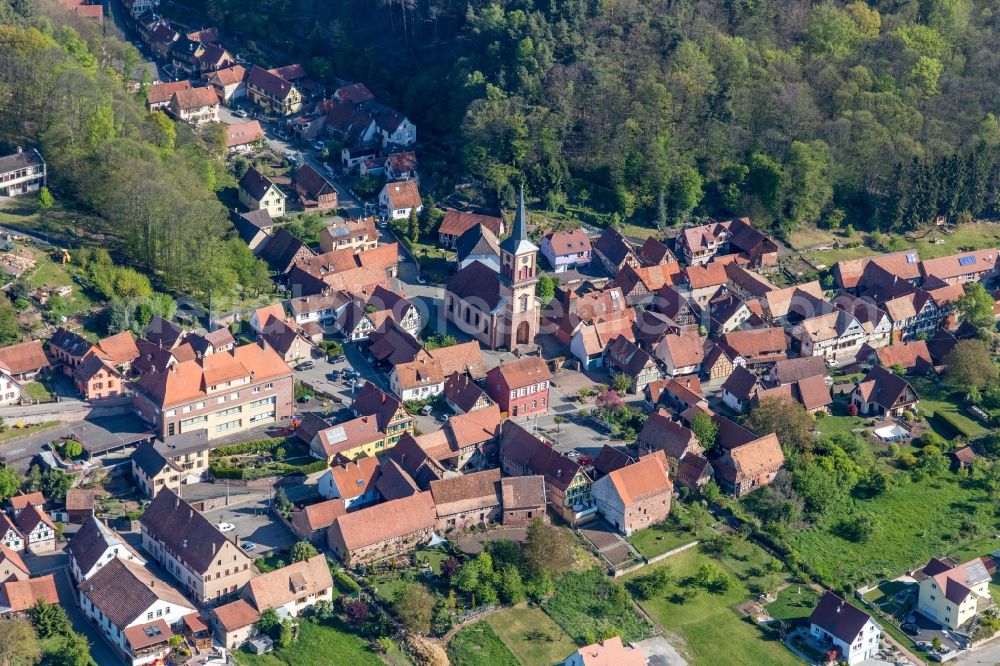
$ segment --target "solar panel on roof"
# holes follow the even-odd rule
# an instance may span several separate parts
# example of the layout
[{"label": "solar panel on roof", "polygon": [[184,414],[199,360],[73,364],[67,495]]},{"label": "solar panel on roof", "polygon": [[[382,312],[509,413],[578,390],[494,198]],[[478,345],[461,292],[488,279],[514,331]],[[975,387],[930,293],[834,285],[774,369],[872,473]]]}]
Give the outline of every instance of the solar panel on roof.
[{"label": "solar panel on roof", "polygon": [[976,263],[976,257],[972,255],[961,257],[960,256],[959,261],[960,266],[966,266],[971,265]]},{"label": "solar panel on roof", "polygon": [[915,253],[911,253],[906,255],[906,259],[907,263],[916,263],[918,260],[918,255]]},{"label": "solar panel on roof", "polygon": [[346,440],[347,438],[345,430],[342,426],[338,426],[331,429],[327,437],[330,443],[338,443]]},{"label": "solar panel on roof", "polygon": [[981,560],[979,560],[968,564],[965,568],[966,578],[964,582],[966,583],[973,584],[985,581],[990,579],[988,572]]},{"label": "solar panel on roof", "polygon": [[331,235],[335,237],[343,236],[348,235],[349,231],[346,227],[335,226],[330,228]]}]

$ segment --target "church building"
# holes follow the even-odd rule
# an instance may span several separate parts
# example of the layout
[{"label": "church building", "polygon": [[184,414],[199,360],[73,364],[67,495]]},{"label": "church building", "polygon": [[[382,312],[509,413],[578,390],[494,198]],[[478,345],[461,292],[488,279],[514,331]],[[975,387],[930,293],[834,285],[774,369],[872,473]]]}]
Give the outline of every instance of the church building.
[{"label": "church building", "polygon": [[460,330],[472,336],[491,349],[512,349],[518,345],[533,343],[539,329],[540,304],[535,294],[537,279],[537,255],[539,248],[528,239],[526,213],[522,189],[511,235],[500,243],[500,274],[479,261],[472,262],[453,275],[447,283],[444,298],[446,317]]}]

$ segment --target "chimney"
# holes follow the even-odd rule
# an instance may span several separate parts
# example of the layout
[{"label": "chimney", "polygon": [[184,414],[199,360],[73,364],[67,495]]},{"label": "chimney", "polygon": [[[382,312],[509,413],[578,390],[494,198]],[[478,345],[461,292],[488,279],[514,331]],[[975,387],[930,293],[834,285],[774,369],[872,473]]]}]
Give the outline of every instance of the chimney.
[{"label": "chimney", "polygon": [[216,545],[213,541],[212,546],[212,551],[213,557],[216,553]]}]

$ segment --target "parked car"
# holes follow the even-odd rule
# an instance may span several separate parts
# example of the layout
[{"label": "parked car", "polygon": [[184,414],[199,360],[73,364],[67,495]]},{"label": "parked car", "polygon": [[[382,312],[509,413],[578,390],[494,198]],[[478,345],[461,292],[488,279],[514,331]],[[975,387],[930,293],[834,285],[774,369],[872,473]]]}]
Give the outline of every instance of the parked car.
[{"label": "parked car", "polygon": [[313,143],[313,148],[317,151],[321,151],[325,149],[326,145],[322,142],[317,142]]},{"label": "parked car", "polygon": [[912,623],[903,623],[900,628],[903,632],[909,635],[914,636],[919,634],[919,628],[916,624]]},{"label": "parked car", "polygon": [[249,114],[245,111],[241,109],[235,109],[237,110],[232,111],[232,115],[238,117],[243,118],[247,118]]},{"label": "parked car", "polygon": [[332,363],[339,363],[346,362],[347,359],[345,355],[342,354],[337,356],[330,361]]},{"label": "parked car", "polygon": [[236,527],[232,524],[227,522],[222,522],[216,525],[216,526],[219,531],[223,533],[227,533],[233,531]]},{"label": "parked car", "polygon": [[431,405],[427,405],[421,409],[421,414],[424,416],[429,416],[432,412],[433,409]]},{"label": "parked car", "polygon": [[309,370],[314,368],[314,361],[309,360],[296,364],[295,369],[300,371]]},{"label": "parked car", "polygon": [[345,379],[352,379],[360,375],[355,370],[349,368],[342,370],[342,374]]},{"label": "parked car", "polygon": [[331,381],[338,381],[341,377],[341,372],[337,370],[334,370],[328,373],[328,379]]},{"label": "parked car", "polygon": [[248,553],[253,552],[256,548],[256,544],[252,542],[246,541],[241,544],[241,549]]},{"label": "parked car", "polygon": [[420,275],[417,275],[416,278],[417,283],[422,284],[420,285],[426,284],[426,280]]}]

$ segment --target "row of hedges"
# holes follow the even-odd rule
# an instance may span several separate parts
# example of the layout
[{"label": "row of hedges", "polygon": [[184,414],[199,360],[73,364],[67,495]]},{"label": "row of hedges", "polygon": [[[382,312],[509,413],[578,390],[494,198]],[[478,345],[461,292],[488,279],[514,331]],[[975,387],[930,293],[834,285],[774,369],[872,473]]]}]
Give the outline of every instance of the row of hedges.
[{"label": "row of hedges", "polygon": [[273,475],[286,476],[296,474],[308,475],[326,469],[326,460],[316,460],[305,464],[297,465],[282,463],[274,463],[258,467],[235,467],[218,464],[210,464],[210,470],[215,479],[228,479],[253,480]]},{"label": "row of hedges", "polygon": [[227,456],[245,453],[261,453],[275,450],[287,442],[287,438],[269,438],[220,447],[213,452],[218,456]]},{"label": "row of hedges", "polygon": [[938,420],[957,434],[967,438],[973,438],[978,434],[975,432],[970,432],[962,421],[955,418],[953,414],[939,410],[934,413],[933,418]]}]

